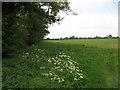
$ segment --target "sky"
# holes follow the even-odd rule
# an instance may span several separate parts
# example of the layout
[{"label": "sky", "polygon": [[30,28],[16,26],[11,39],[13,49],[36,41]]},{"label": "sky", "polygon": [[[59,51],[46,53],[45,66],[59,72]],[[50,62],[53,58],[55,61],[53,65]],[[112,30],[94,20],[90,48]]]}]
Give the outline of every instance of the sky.
[{"label": "sky", "polygon": [[70,2],[70,6],[73,11],[79,14],[77,15],[67,15],[63,12],[60,12],[59,15],[64,18],[60,23],[60,25],[56,24],[50,25],[52,26],[47,29],[51,32],[44,38],[58,38],[63,37],[61,38],[68,37],[73,36],[73,35],[77,37],[92,37],[99,36],[104,37],[110,34],[112,34],[112,36],[118,36],[118,1],[120,0],[69,0]]}]

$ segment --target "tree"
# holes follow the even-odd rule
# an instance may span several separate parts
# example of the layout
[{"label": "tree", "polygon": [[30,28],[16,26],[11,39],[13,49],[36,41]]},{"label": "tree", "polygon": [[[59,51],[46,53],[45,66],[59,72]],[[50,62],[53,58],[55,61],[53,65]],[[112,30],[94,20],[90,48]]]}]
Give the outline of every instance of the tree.
[{"label": "tree", "polygon": [[111,33],[110,35],[105,36],[108,38],[112,38],[112,37]]},{"label": "tree", "polygon": [[99,39],[100,39],[100,36],[95,35],[97,36],[94,38]]},{"label": "tree", "polygon": [[[50,32],[47,30],[50,25],[51,24],[60,22],[63,19],[57,15],[61,11],[62,11],[66,12],[70,10],[69,3],[67,2],[45,2],[41,3],[37,2],[3,2],[2,4],[2,8],[3,14],[2,12],[3,21],[2,28],[3,33],[2,31],[3,44],[2,42],[3,50],[3,57],[11,57],[15,55],[17,53],[22,49],[29,45],[30,46],[33,44],[37,44],[41,42],[45,35],[46,35]],[[46,7],[48,8],[45,8]]]},{"label": "tree", "polygon": [[75,39],[80,39],[77,37],[75,37]]},{"label": "tree", "polygon": [[66,39],[70,39],[67,37],[63,38]]},{"label": "tree", "polygon": [[46,38],[46,40],[50,40],[50,38]]},{"label": "tree", "polygon": [[61,40],[64,38],[60,37],[60,41]]},{"label": "tree", "polygon": [[71,35],[69,39],[75,39],[75,38],[74,34],[72,37]]}]

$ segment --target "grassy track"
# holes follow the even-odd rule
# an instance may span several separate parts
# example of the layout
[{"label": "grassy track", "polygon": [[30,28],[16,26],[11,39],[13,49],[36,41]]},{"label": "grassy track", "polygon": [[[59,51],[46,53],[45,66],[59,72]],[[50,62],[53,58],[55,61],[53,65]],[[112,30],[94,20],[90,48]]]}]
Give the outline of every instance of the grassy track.
[{"label": "grassy track", "polygon": [[110,48],[118,48],[118,39],[78,39],[76,40],[54,40],[50,41],[50,40],[47,42],[54,42],[68,44],[81,45],[93,46],[92,47],[94,46],[95,47]]},{"label": "grassy track", "polygon": [[[10,88],[14,87],[25,88],[42,88],[46,87],[48,88],[52,88],[67,87],[65,88],[78,87],[73,85],[79,85],[80,82],[75,82],[70,80],[72,79],[71,74],[67,74],[66,72],[60,73],[57,74],[62,76],[61,77],[67,78],[66,83],[51,82],[50,78],[45,76],[42,76],[41,73],[49,72],[52,65],[47,63],[48,58],[54,58],[60,53],[58,52],[64,53],[69,56],[70,56],[72,60],[77,62],[79,66],[83,71],[84,82],[85,88],[117,88],[118,82],[118,57],[117,40],[109,39],[111,40],[90,40],[84,39],[86,40],[52,40],[46,41],[39,45],[31,47],[26,50],[26,54],[19,57],[20,58],[4,59],[3,62],[3,86],[6,87]],[[45,69],[40,69],[40,67],[44,67],[45,65]],[[66,60],[64,57],[62,60]]]}]

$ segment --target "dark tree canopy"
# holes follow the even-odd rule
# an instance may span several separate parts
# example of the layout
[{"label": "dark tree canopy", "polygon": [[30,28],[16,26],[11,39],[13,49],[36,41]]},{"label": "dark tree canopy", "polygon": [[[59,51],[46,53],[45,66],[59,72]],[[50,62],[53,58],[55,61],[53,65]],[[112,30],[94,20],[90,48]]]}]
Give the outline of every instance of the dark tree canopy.
[{"label": "dark tree canopy", "polygon": [[7,57],[15,56],[13,55],[19,52],[19,51],[27,46],[31,46],[33,44],[37,44],[41,42],[45,35],[49,34],[49,31],[47,30],[50,24],[52,24],[58,22],[62,20],[62,18],[58,16],[58,14],[60,11],[61,10],[67,13],[67,11],[70,11],[69,3],[67,2],[3,2],[2,5],[2,12],[3,10],[2,16],[3,20],[2,27],[3,30],[2,31],[3,44],[2,42],[3,50],[3,57],[9,56]]},{"label": "dark tree canopy", "polygon": [[107,35],[107,38],[112,38],[112,37],[111,33],[110,35]]}]

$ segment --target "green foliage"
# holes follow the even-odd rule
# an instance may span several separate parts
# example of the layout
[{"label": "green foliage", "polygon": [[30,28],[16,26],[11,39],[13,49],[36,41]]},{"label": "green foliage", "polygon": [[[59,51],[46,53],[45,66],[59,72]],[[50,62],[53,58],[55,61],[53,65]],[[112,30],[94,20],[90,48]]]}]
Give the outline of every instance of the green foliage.
[{"label": "green foliage", "polygon": [[107,38],[112,38],[112,37],[111,33],[110,35],[107,35]]},{"label": "green foliage", "polygon": [[[91,88],[117,88],[118,82],[118,50],[116,49],[111,48],[89,47],[86,45],[77,45],[73,41],[73,44],[69,44],[54,42],[46,42],[45,40],[45,42],[39,45],[32,45],[32,46],[28,48],[27,47],[25,52],[24,52],[16,58],[6,59],[3,60],[3,78],[3,87],[12,88],[64,88]],[[69,60],[70,61],[74,64],[72,65],[67,65],[73,67],[74,65],[77,69],[78,66],[81,71],[82,69],[83,79],[78,78],[78,80],[74,80],[75,76],[75,73],[80,73],[76,71],[78,70],[73,70],[74,73],[70,73],[71,70],[66,70],[71,67],[66,67],[66,63],[70,64]],[[65,79],[65,82],[60,82],[59,84],[58,75],[61,81],[63,77],[64,81]],[[51,80],[51,78],[54,78],[56,77],[55,82],[54,79]],[[58,67],[59,66],[62,68],[57,69]],[[60,69],[64,68],[62,71]],[[53,76],[49,76],[51,75],[51,72]],[[57,62],[56,63],[56,64],[53,63]],[[76,64],[74,63],[77,62]]]},{"label": "green foliage", "polygon": [[[117,45],[117,42],[110,39],[111,40],[108,40],[110,43],[109,44],[97,47],[97,44],[92,44],[90,42],[92,41],[89,38],[89,42],[88,44],[83,45],[81,44],[85,42],[85,40],[83,40],[84,42],[82,42],[81,42],[78,40],[73,40],[69,42],[66,40],[55,42],[53,41],[55,40],[49,40],[49,42],[46,42],[46,46],[44,43],[44,47],[45,47],[51,51],[51,53],[55,51],[53,50],[58,50],[62,52],[64,52],[71,56],[73,60],[77,61],[79,63],[82,70],[85,71],[84,78],[85,76],[85,81],[84,81],[86,88],[113,88],[117,87],[118,81],[117,82],[118,72],[118,51],[115,47],[114,50],[112,47],[106,48],[105,46],[109,45],[110,44],[110,47],[114,42],[114,44],[116,43]],[[99,40],[96,41],[100,43],[102,43],[101,39]],[[108,43],[106,39],[106,43]],[[91,46],[92,47],[87,47],[90,46]],[[78,43],[80,44],[75,44]],[[89,45],[89,43],[91,44]],[[92,42],[93,43],[93,40]],[[103,47],[105,48],[102,48]]]},{"label": "green foliage", "polygon": [[[61,52],[53,58],[49,58],[48,61],[48,65],[50,69],[50,71],[45,73],[41,73],[44,75],[50,78],[51,82],[56,83],[58,83],[60,87],[66,88],[67,87],[71,88],[75,88],[75,85],[77,88],[82,88],[84,87],[83,83],[84,79],[84,76],[82,70],[81,70],[79,65],[76,61],[72,60],[70,56],[69,56],[64,53],[61,53]],[[76,82],[78,85],[76,86]]]},{"label": "green foliage", "polygon": [[70,36],[70,39],[75,39],[75,38],[74,34],[73,36]]},{"label": "green foliage", "polygon": [[[3,35],[2,33],[3,37],[2,44],[3,48],[2,46],[3,50],[3,53],[2,51],[4,57],[5,56],[11,56],[17,54],[18,54],[19,50],[23,48],[24,46],[25,48],[25,43],[23,35],[25,34],[21,31],[21,27],[16,24],[11,25],[8,31],[8,29],[7,29],[9,22],[7,25],[6,23],[3,27],[3,32],[2,30]],[[3,19],[4,21],[4,18]]]},{"label": "green foliage", "polygon": [[[2,12],[3,22],[3,35],[2,33],[3,39],[3,57],[11,57],[18,53],[20,50],[21,49],[25,48],[25,46],[30,46],[34,44],[37,44],[41,42],[45,35],[49,34],[49,31],[47,30],[50,24],[52,24],[58,22],[62,20],[62,18],[58,16],[59,11],[61,10],[63,11],[68,10],[70,9],[69,4],[68,2],[45,2],[41,3],[35,2],[5,2],[2,4],[2,8],[3,14]],[[48,8],[45,8],[46,7]]]},{"label": "green foliage", "polygon": [[[29,48],[28,48],[26,53],[24,52],[23,54],[19,55],[19,58],[15,58],[8,60],[10,59],[5,59],[3,62],[3,87],[12,88],[49,88],[58,88],[62,87],[67,88],[69,87],[74,88],[74,87],[78,88],[82,88],[84,85],[83,86],[84,77],[83,73],[80,68],[79,64],[71,59],[70,56],[60,53],[56,53],[59,55],[55,56],[46,56],[46,50],[42,49],[41,50],[39,46],[33,46]],[[61,67],[60,70],[63,69],[60,72],[57,68],[57,67]],[[53,62],[48,62],[51,60],[53,60]],[[64,66],[67,64],[69,66]],[[54,57],[55,58],[50,58],[50,57]],[[55,63],[56,63],[55,67],[54,64]],[[54,61],[53,59],[55,59],[55,62]],[[62,59],[61,60],[61,61],[58,60]],[[62,64],[59,64],[60,63]],[[76,70],[78,71],[75,71]]]}]

